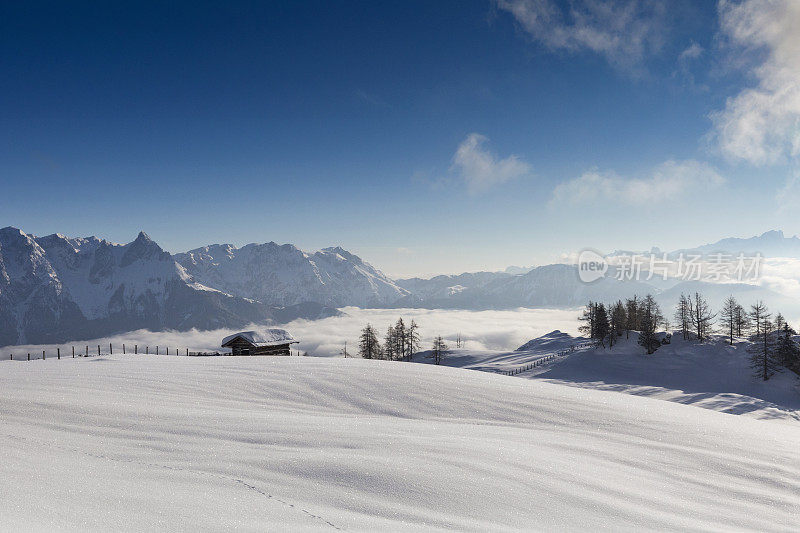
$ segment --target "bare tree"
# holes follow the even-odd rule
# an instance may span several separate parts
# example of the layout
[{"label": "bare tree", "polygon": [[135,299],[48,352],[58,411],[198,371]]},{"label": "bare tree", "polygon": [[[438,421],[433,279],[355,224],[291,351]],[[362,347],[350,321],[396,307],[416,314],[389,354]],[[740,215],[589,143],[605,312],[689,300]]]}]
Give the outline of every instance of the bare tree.
[{"label": "bare tree", "polygon": [[729,296],[725,301],[720,314],[721,324],[728,335],[729,339],[729,344],[733,346],[733,340],[737,333],[737,310],[741,307],[733,296]]},{"label": "bare tree", "polygon": [[735,312],[735,317],[736,337],[742,337],[746,333],[749,327],[749,318],[747,313],[742,305],[737,305]]},{"label": "bare tree", "polygon": [[699,341],[706,339],[711,333],[711,324],[716,315],[711,313],[709,305],[699,292],[695,292],[694,296],[690,298],[690,313],[692,325]]},{"label": "bare tree", "polygon": [[691,315],[689,298],[682,293],[681,293],[675,315],[675,319],[681,329],[682,336],[684,340],[688,340],[691,321]]},{"label": "bare tree", "polygon": [[762,327],[764,323],[764,315],[768,319],[770,315],[767,311],[767,308],[763,301],[758,301],[757,303],[752,305],[748,314],[748,319],[749,317],[751,328],[755,331],[753,331],[756,336],[760,335]]}]

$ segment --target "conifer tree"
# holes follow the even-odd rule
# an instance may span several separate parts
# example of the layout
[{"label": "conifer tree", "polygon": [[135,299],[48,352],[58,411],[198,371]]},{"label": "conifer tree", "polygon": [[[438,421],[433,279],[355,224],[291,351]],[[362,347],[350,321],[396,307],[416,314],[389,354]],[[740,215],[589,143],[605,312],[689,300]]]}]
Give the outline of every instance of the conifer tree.
[{"label": "conifer tree", "polygon": [[600,303],[595,305],[595,317],[594,321],[595,325],[594,338],[601,344],[605,346],[604,342],[606,338],[610,333],[610,329],[609,318],[604,304]]},{"label": "conifer tree", "polygon": [[394,327],[390,325],[387,331],[383,347],[384,347],[383,354],[387,360],[394,360],[397,356],[396,350],[397,346],[396,331]]},{"label": "conifer tree", "polygon": [[610,345],[613,346],[619,336],[621,336],[626,326],[626,314],[625,307],[622,302],[618,300],[611,308],[610,315],[611,315],[610,322]]},{"label": "conifer tree", "polygon": [[636,331],[640,329],[640,310],[639,306],[640,302],[635,294],[633,297],[626,300],[626,338],[628,338],[631,331]]},{"label": "conifer tree", "polygon": [[794,341],[793,336],[797,334],[788,324],[784,322],[782,327],[779,331],[776,346],[776,359],[778,363],[787,368],[796,372],[800,369],[800,346]]},{"label": "conifer tree", "polygon": [[402,359],[406,356],[407,346],[407,337],[408,333],[403,320],[401,316],[398,320],[395,326],[395,338],[396,346],[395,350],[397,359]]}]

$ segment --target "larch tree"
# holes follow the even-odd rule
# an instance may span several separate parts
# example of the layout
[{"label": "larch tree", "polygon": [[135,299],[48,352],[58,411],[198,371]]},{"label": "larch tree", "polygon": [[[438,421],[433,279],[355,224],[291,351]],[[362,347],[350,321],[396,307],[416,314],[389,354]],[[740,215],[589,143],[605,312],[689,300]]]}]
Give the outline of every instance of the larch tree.
[{"label": "larch tree", "polygon": [[702,341],[708,337],[712,331],[712,324],[716,314],[711,313],[709,305],[703,296],[699,292],[695,292],[694,296],[690,298],[690,313],[692,326],[697,337],[698,341]]},{"label": "larch tree", "polygon": [[737,305],[735,312],[735,318],[736,336],[741,337],[746,334],[749,327],[749,319],[748,314],[742,305]]},{"label": "larch tree", "polygon": [[761,301],[759,301],[755,304],[751,305],[748,315],[751,330],[756,336],[760,335],[762,326],[764,322],[763,316],[765,315],[769,316],[766,305]]},{"label": "larch tree", "polygon": [[625,306],[626,304],[626,338],[628,338],[631,331],[638,331],[640,328],[640,301],[635,294],[632,298],[626,299]]},{"label": "larch tree", "polygon": [[383,354],[387,360],[394,360],[397,356],[397,347],[396,330],[391,324],[388,328],[384,342],[384,347]]},{"label": "larch tree", "polygon": [[729,344],[733,346],[733,340],[736,335],[738,330],[737,325],[737,317],[738,309],[741,307],[733,296],[729,296],[724,303],[720,315],[720,322],[728,336]]},{"label": "larch tree", "polygon": [[439,365],[446,356],[448,352],[448,347],[441,336],[437,336],[433,342],[431,353],[429,357],[433,359],[435,364]]},{"label": "larch tree", "polygon": [[774,326],[770,320],[771,314],[767,312],[766,307],[760,310],[759,317],[759,324],[757,327],[757,332],[751,338],[752,343],[748,349],[751,361],[751,367],[754,371],[754,376],[765,381],[767,380],[780,370],[780,363],[777,358],[775,340],[773,333]]},{"label": "larch tree", "polygon": [[398,320],[395,326],[396,355],[397,359],[403,359],[406,354],[408,341],[407,338],[408,332],[402,317],[398,319]]},{"label": "larch tree", "polygon": [[679,326],[684,340],[688,340],[689,336],[690,326],[691,322],[689,301],[688,297],[681,293],[675,315],[675,319]]},{"label": "larch tree", "polygon": [[664,319],[659,305],[649,293],[641,302],[639,306],[640,318],[639,324],[640,330],[638,343],[645,348],[648,354],[654,353],[661,344],[656,335],[657,328],[662,323]]},{"label": "larch tree", "polygon": [[420,336],[418,332],[419,327],[416,322],[412,319],[410,324],[408,327],[406,335],[407,351],[407,360],[410,361],[412,360],[415,349],[419,347],[420,341]]},{"label": "larch tree", "polygon": [[589,301],[589,302],[584,309],[579,319],[582,323],[578,328],[579,332],[590,339],[594,339],[596,335],[596,322],[597,314],[596,310],[597,306],[596,302]]},{"label": "larch tree", "polygon": [[619,299],[616,303],[611,306],[610,315],[610,347],[616,342],[617,338],[621,336],[625,330],[626,326],[626,312],[625,307]]},{"label": "larch tree", "polygon": [[381,349],[375,329],[368,323],[361,332],[359,339],[359,354],[362,358],[369,359],[376,359],[381,357]]}]

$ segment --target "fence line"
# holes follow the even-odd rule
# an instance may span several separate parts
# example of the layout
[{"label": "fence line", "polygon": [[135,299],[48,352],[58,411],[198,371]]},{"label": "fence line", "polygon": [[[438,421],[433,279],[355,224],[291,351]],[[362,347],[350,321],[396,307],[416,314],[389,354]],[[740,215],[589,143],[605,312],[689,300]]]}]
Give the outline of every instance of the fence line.
[{"label": "fence line", "polygon": [[581,343],[575,345],[571,345],[569,349],[562,350],[555,353],[536,360],[528,364],[509,370],[504,370],[498,372],[504,375],[513,376],[528,371],[545,363],[553,360],[559,357],[565,356],[579,349],[596,346],[597,343],[593,341]]},{"label": "fence line", "polygon": [[[197,357],[230,355],[228,352],[191,350],[187,347],[183,349],[176,347],[172,349],[165,347],[166,355],[188,357],[193,356]],[[90,347],[86,344],[82,352],[80,349],[76,352],[75,345],[71,345],[71,358],[80,358],[97,357],[114,354],[113,344],[109,342],[108,351],[102,351],[101,345],[97,345],[96,354],[94,348],[90,353]],[[155,347],[155,353],[151,352],[150,346],[145,346],[145,350],[143,354],[139,350],[138,344],[134,344],[133,355],[158,355],[162,356],[165,354],[161,350],[161,345]],[[28,361],[35,360],[46,360],[48,356],[47,350],[42,350],[41,356],[27,352],[23,353],[23,359]],[[127,355],[131,354],[129,349],[130,345],[122,344],[122,354]],[[59,361],[61,358],[61,347],[55,348],[55,356]],[[9,353],[9,360],[14,361],[15,357],[15,353]],[[296,354],[298,356],[302,353],[298,350]],[[50,357],[54,353],[50,350]],[[20,356],[15,359],[20,361]],[[291,351],[289,355],[295,355]],[[118,349],[117,354],[121,354]],[[66,354],[64,358],[69,358]]]}]

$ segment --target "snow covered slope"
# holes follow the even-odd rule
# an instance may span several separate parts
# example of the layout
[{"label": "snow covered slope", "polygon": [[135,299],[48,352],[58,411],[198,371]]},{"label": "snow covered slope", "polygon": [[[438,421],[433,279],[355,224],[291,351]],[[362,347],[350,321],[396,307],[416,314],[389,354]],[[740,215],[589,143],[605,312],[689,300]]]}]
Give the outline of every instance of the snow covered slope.
[{"label": "snow covered slope", "polygon": [[720,336],[699,344],[694,341],[685,341],[675,334],[671,343],[661,347],[652,355],[645,355],[633,334],[629,340],[623,339],[612,349],[599,348],[577,352],[548,367],[530,374],[539,378],[582,387],[618,391],[688,404],[733,414],[740,414],[765,419],[773,418],[793,422],[800,422],[800,378],[788,369],[765,382],[752,376],[746,341],[740,341],[731,346]]},{"label": "snow covered slope", "polygon": [[0,229],[0,346],[28,342],[44,343],[93,337],[141,328],[160,329],[212,328],[262,322],[271,316],[266,306],[222,293],[194,282],[184,269],[144,233],[127,245],[114,244],[96,238],[72,239],[56,234],[39,238],[11,227]]},{"label": "snow covered slope", "polygon": [[109,358],[0,363],[0,433],[4,456],[0,466],[0,521],[8,530],[247,530],[461,530],[468,531],[561,530],[726,530],[783,531],[795,528],[800,486],[800,466],[796,459],[800,428],[612,392],[598,391],[451,368],[379,361],[303,358],[199,358],[116,356]]},{"label": "snow covered slope", "polygon": [[253,299],[270,305],[291,305],[310,302],[336,307],[352,305],[364,307],[386,305],[406,296],[408,292],[398,286],[381,272],[354,255],[339,247],[327,248],[312,254],[305,253],[291,244],[280,245],[271,242],[264,244],[252,244],[239,248],[229,244],[208,246],[176,255],[176,259],[195,279],[204,284],[237,296]]},{"label": "snow covered slope", "polygon": [[[580,387],[615,391],[693,405],[713,410],[763,419],[777,419],[792,423],[800,422],[800,377],[788,370],[765,382],[753,377],[745,340],[730,346],[720,336],[700,344],[673,336],[672,344],[661,346],[653,355],[646,355],[638,344],[635,332],[628,340],[623,336],[613,348],[583,348],[521,373],[514,377],[541,380]],[[492,372],[503,372],[524,367],[530,363],[581,345],[586,339],[555,331],[527,343],[514,351],[453,350],[442,363],[448,366]],[[418,362],[431,363],[424,352],[417,357]]]}]

